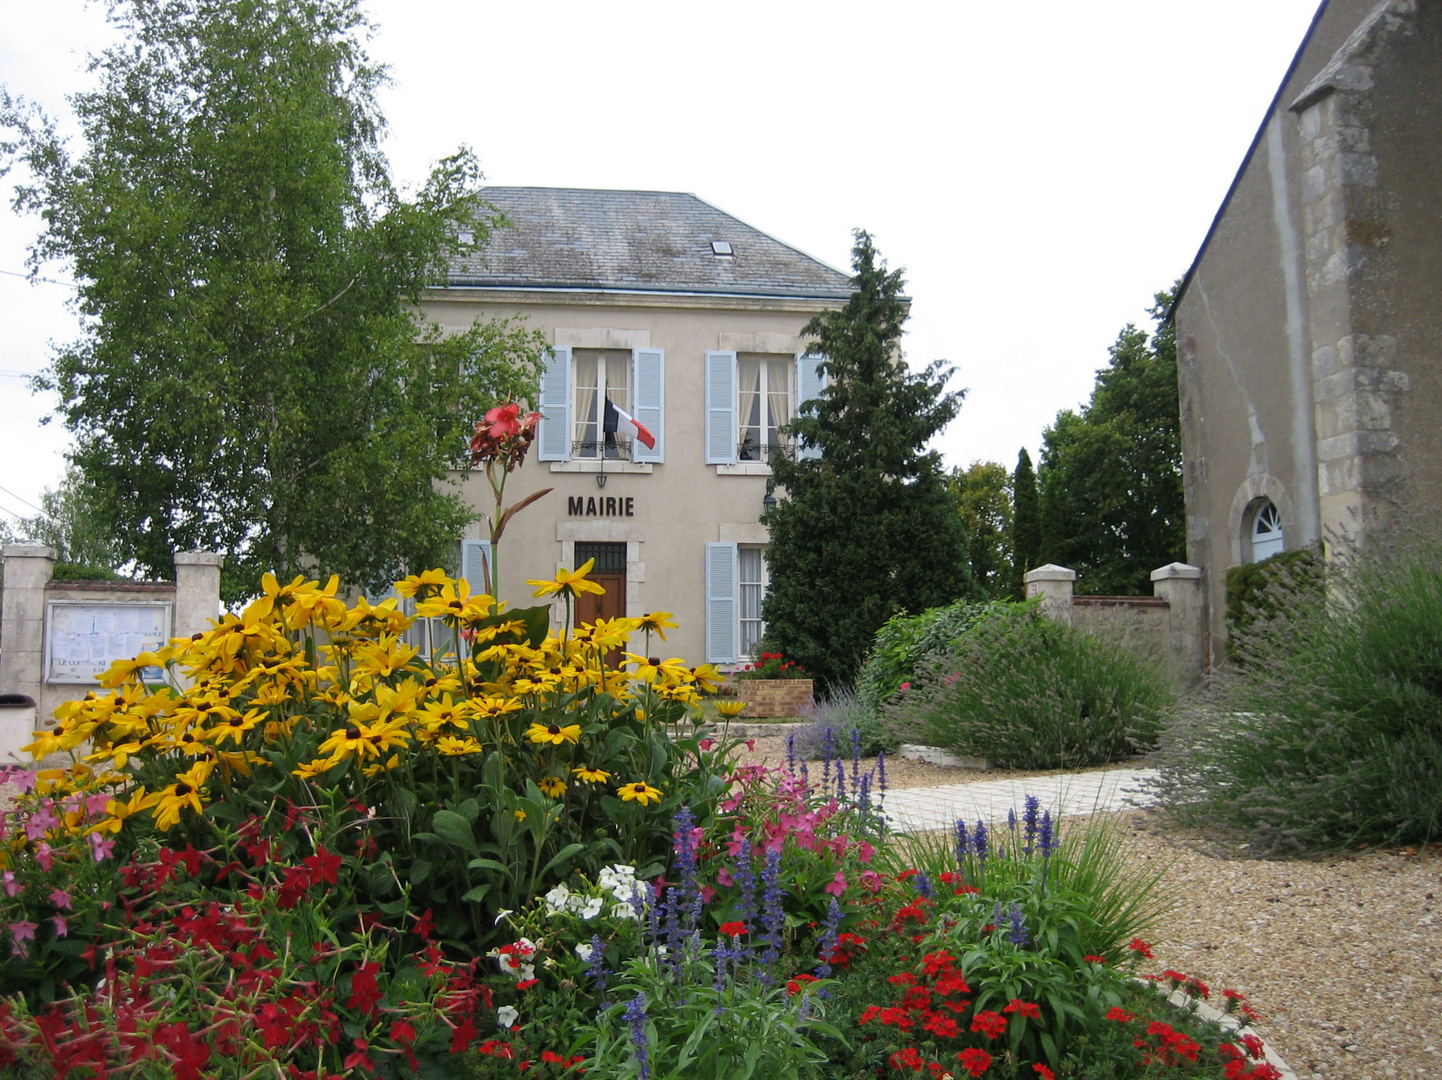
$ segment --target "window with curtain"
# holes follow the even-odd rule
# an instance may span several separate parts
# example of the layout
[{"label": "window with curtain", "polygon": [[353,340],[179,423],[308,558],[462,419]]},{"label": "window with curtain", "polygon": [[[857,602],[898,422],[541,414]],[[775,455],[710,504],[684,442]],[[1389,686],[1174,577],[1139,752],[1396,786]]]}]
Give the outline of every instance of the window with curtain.
[{"label": "window with curtain", "polygon": [[629,457],[629,441],[606,436],[602,429],[605,411],[605,401],[608,396],[615,406],[627,412],[632,412],[630,388],[632,357],[630,352],[622,350],[587,350],[575,349],[572,361],[574,435],[571,456],[578,458],[622,459]]},{"label": "window with curtain", "polygon": [[755,354],[739,354],[736,361],[737,381],[737,411],[738,423],[737,458],[741,461],[768,461],[782,440],[778,430],[793,418],[795,359],[790,357],[771,357]]}]

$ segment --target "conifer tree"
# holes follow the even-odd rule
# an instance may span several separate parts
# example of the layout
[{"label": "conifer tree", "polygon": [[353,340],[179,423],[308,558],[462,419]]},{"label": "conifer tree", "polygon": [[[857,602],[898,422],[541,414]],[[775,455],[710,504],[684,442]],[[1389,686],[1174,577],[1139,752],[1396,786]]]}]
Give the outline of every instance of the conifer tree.
[{"label": "conifer tree", "polygon": [[969,570],[966,536],[937,453],[924,448],[956,415],[964,393],[945,390],[952,369],[938,360],[917,374],[909,371],[899,348],[908,306],[900,271],[888,272],[867,233],[858,230],[853,251],[853,292],[845,307],[816,316],[803,331],[824,360],[827,384],[819,399],[803,405],[788,430],[802,448],[819,448],[820,458],[786,454],[772,465],[780,501],[768,514],[770,589],[764,605],[767,643],[811,672],[826,687],[847,686],[882,623],[898,612],[915,612],[976,593]]},{"label": "conifer tree", "polygon": [[1017,599],[1025,599],[1024,574],[1040,565],[1042,538],[1039,497],[1035,474],[1028,451],[1023,447],[1019,453],[1013,479],[1012,566],[1013,593]]}]

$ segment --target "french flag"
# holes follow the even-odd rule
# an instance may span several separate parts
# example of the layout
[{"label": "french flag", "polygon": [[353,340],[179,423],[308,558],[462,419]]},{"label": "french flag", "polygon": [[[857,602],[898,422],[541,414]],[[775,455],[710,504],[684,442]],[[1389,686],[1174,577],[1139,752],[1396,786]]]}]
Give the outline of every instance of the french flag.
[{"label": "french flag", "polygon": [[605,415],[603,425],[603,433],[634,437],[649,449],[655,449],[655,438],[649,430],[625,411],[619,408],[607,397],[605,401]]}]

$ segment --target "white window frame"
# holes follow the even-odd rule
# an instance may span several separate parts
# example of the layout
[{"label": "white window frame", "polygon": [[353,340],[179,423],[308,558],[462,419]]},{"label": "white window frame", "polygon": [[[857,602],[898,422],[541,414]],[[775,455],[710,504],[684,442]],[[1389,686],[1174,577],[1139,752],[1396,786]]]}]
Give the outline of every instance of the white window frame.
[{"label": "white window frame", "polygon": [[[737,650],[740,658],[754,660],[765,633],[765,622],[761,612],[766,593],[769,588],[769,569],[766,559],[767,546],[760,544],[737,544]],[[759,581],[746,581],[745,559],[741,556],[750,551],[758,552],[760,570]],[[756,589],[760,592],[756,599],[756,618],[745,617],[746,608],[746,589]],[[748,644],[747,624],[754,624],[755,631]]]},{"label": "white window frame", "polygon": [[1285,550],[1285,537],[1279,508],[1269,499],[1264,498],[1253,508],[1247,527],[1252,562],[1258,562],[1277,554]]}]

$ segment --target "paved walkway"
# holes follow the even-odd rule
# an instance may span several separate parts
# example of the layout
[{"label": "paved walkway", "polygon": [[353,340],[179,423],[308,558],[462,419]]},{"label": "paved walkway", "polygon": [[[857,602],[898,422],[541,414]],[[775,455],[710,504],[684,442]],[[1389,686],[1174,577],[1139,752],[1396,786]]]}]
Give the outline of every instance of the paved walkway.
[{"label": "paved walkway", "polygon": [[883,812],[894,830],[906,832],[952,828],[957,818],[965,818],[969,824],[979,819],[992,823],[1004,822],[1010,809],[1022,810],[1025,795],[1036,795],[1041,801],[1042,809],[1064,818],[1146,804],[1152,800],[1140,790],[1140,782],[1157,775],[1155,770],[1119,769],[1066,775],[1057,775],[1015,780],[984,781],[925,788],[905,789],[887,793]]}]

